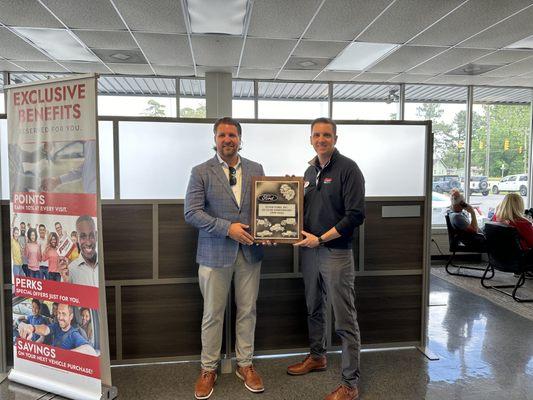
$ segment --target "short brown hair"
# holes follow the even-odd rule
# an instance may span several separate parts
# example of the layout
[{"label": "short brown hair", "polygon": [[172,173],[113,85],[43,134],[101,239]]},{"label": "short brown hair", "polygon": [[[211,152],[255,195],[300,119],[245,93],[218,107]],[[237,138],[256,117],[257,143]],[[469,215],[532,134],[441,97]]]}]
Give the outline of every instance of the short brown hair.
[{"label": "short brown hair", "polygon": [[319,117],[321,118],[317,118],[311,122],[311,132],[312,132],[314,125],[318,123],[323,123],[330,124],[333,128],[333,132],[336,136],[337,130],[337,126],[335,122],[330,118],[324,117]]},{"label": "short brown hair", "polygon": [[236,127],[238,132],[238,136],[241,137],[242,135],[242,129],[240,123],[236,120],[230,117],[224,117],[217,119],[214,124],[213,131],[216,135],[218,126],[221,124],[231,125]]}]

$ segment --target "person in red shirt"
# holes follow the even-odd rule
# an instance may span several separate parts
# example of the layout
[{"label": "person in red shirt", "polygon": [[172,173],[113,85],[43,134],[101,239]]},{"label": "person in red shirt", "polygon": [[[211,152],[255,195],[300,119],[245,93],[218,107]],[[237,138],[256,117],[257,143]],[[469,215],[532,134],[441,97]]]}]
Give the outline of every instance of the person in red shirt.
[{"label": "person in red shirt", "polygon": [[[496,207],[495,214],[492,218],[493,221],[505,223],[516,228],[518,232],[521,247],[524,251],[528,251],[528,259],[533,259],[533,223],[525,217],[524,210],[524,203],[522,197],[517,193],[509,193],[504,198],[500,204]],[[526,275],[527,278],[533,278],[533,274],[529,272]]]}]

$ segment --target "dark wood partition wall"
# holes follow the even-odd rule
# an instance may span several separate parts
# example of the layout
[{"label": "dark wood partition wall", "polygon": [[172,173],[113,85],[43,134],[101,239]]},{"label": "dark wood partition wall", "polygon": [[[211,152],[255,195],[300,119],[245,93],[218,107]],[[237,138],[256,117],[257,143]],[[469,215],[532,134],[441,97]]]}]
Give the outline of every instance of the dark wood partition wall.
[{"label": "dark wood partition wall", "polygon": [[[102,208],[105,269],[110,348],[112,360],[115,364],[174,359],[197,359],[201,350],[200,329],[202,310],[202,299],[197,283],[197,266],[195,259],[197,232],[184,222],[182,202],[105,201]],[[423,277],[424,201],[418,198],[395,201],[367,199],[367,219],[354,242],[354,248],[359,249],[360,243],[364,252],[361,258],[356,251],[356,299],[363,345],[389,345],[418,344],[421,340]],[[266,249],[262,270],[262,278],[257,308],[256,353],[267,353],[304,349],[308,346],[304,287],[299,270],[298,256],[291,245],[281,245]],[[395,218],[382,218],[382,205],[420,205],[422,210],[419,217]],[[9,265],[9,231],[3,229],[3,265]],[[2,224],[9,227],[8,206],[5,201],[2,206]],[[230,341],[234,340],[234,305],[232,305],[232,328],[228,330]],[[332,317],[331,345],[338,345]],[[227,349],[224,337],[222,353],[231,352],[233,348]],[[10,277],[5,272],[6,282],[10,283]]]}]

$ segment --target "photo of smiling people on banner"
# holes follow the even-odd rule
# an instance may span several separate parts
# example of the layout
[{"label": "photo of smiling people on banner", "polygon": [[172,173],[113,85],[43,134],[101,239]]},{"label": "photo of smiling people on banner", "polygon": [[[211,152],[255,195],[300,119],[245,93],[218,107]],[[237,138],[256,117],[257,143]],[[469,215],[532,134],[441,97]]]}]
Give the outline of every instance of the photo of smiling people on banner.
[{"label": "photo of smiling people on banner", "polygon": [[[33,386],[68,397],[84,399],[99,399],[102,394],[100,375],[101,349],[105,349],[106,361],[106,374],[110,379],[106,337],[100,331],[100,314],[105,319],[105,311],[100,310],[100,278],[98,256],[98,199],[97,162],[96,85],[95,76],[78,79],[62,79],[12,87],[8,89],[8,117],[11,224],[11,250],[13,285],[13,320],[14,368],[8,378],[17,382]],[[27,374],[31,374],[32,380],[28,381]]]}]

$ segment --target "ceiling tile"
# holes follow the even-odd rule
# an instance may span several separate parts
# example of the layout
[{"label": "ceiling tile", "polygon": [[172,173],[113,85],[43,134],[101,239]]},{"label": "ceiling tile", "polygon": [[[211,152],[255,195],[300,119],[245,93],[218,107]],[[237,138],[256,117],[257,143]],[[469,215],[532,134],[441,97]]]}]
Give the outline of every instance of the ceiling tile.
[{"label": "ceiling tile", "polygon": [[290,39],[298,39],[301,35],[318,7],[320,0],[255,0],[253,5],[248,34],[251,37]]},{"label": "ceiling tile", "polygon": [[482,64],[486,65],[495,64],[500,64],[502,65],[515,62],[528,57],[533,56],[533,51],[513,50],[500,50],[493,53],[483,57],[477,60],[475,64]]},{"label": "ceiling tile", "polygon": [[319,72],[320,71],[306,70],[284,70],[278,75],[277,79],[296,80],[312,80]]},{"label": "ceiling tile", "polygon": [[158,0],[157,2],[142,0],[114,0],[116,5],[129,27],[134,30],[157,33],[186,33],[186,28],[180,0]]},{"label": "ceiling tile", "polygon": [[194,67],[182,67],[163,65],[152,65],[157,74],[161,75],[176,76],[194,76]]},{"label": "ceiling tile", "polygon": [[353,81],[358,82],[385,82],[397,75],[393,73],[377,73],[365,72],[353,78]]},{"label": "ceiling tile", "polygon": [[368,70],[371,72],[377,72],[390,73],[394,72],[399,73],[404,71],[412,67],[445,50],[443,47],[418,46],[403,46],[381,61]]},{"label": "ceiling tile", "polygon": [[144,75],[153,75],[153,72],[150,67],[146,64],[113,64],[109,63],[108,65],[115,73],[120,74],[128,74],[137,75],[135,74]]},{"label": "ceiling tile", "polygon": [[531,22],[533,19],[533,6],[520,13],[476,36],[461,44],[461,47],[496,48],[501,48],[527,37],[533,34],[533,27]]},{"label": "ceiling tile", "polygon": [[298,45],[293,54],[294,56],[303,57],[318,57],[333,58],[337,56],[344,48],[350,44],[350,42],[326,41],[320,41],[302,40]]},{"label": "ceiling tile", "polygon": [[417,37],[411,44],[434,45],[448,46],[457,44],[517,11],[531,3],[529,0],[471,0],[463,6]]},{"label": "ceiling tile", "polygon": [[430,79],[425,82],[431,84],[441,84],[464,85],[486,85],[490,84],[494,82],[494,78],[485,77],[481,76],[459,76],[457,75],[453,76],[445,75],[441,75]]},{"label": "ceiling tile", "polygon": [[236,66],[238,65],[243,39],[239,37],[232,37],[220,35],[205,35],[207,36],[194,35],[192,38],[192,42],[195,60],[198,65],[219,67]]},{"label": "ceiling tile", "polygon": [[58,20],[35,0],[17,0],[16,3],[12,1],[0,1],[0,22],[8,26],[25,27],[54,28],[61,28],[63,27]]},{"label": "ceiling tile", "polygon": [[97,30],[121,30],[126,28],[109,0],[42,0],[51,10],[57,16],[70,28],[85,28]]},{"label": "ceiling tile", "polygon": [[499,81],[494,82],[493,85],[502,86],[517,86],[530,87],[532,86],[531,82],[532,82],[531,78],[515,77],[516,78],[511,78]]},{"label": "ceiling tile", "polygon": [[162,65],[188,66],[192,65],[192,59],[189,46],[188,37],[184,35],[166,34],[168,35],[160,34],[134,33],[135,36],[141,48],[150,62],[151,63]]},{"label": "ceiling tile", "polygon": [[[251,79],[274,79],[274,78],[278,72],[278,69],[254,69],[240,68],[238,78]],[[237,77],[236,72],[236,67],[232,76]]]},{"label": "ceiling tile", "polygon": [[31,60],[42,61],[50,61],[50,58],[45,55],[5,28],[0,28],[0,56],[7,59],[15,60],[17,59],[27,61]]},{"label": "ceiling tile", "polygon": [[487,72],[482,76],[499,77],[509,77],[522,74],[526,74],[533,71],[533,57],[527,59],[521,60],[503,67]]},{"label": "ceiling tile", "polygon": [[327,71],[322,71],[320,75],[317,78],[317,80],[330,81],[350,81],[351,79],[352,78],[358,74],[358,72],[349,72]]},{"label": "ceiling tile", "polygon": [[320,40],[352,40],[359,34],[390,4],[390,0],[375,0],[371,1],[365,0],[336,0],[334,1],[326,1],[307,32],[304,38]]},{"label": "ceiling tile", "polygon": [[104,64],[100,63],[78,63],[71,62],[67,63],[61,63],[73,72],[80,73],[112,73]]},{"label": "ceiling tile", "polygon": [[9,62],[4,60],[0,60],[0,70],[5,71],[24,71],[24,69],[20,68],[13,64]]},{"label": "ceiling tile", "polygon": [[491,52],[490,50],[454,48],[414,68],[408,72],[412,73],[427,74],[433,74],[442,73],[468,63],[478,58]]},{"label": "ceiling tile", "polygon": [[284,67],[284,69],[291,70],[315,70],[317,73],[324,69],[332,60],[328,58],[319,58],[303,57],[299,57],[291,56],[287,63]]},{"label": "ceiling tile", "polygon": [[358,38],[359,41],[375,42],[382,43],[405,43],[421,31],[445,15],[463,2],[463,0],[439,1],[417,0],[399,0],[394,3],[375,23]]},{"label": "ceiling tile", "polygon": [[406,83],[421,83],[426,81],[434,76],[435,75],[420,74],[416,74],[402,73],[404,74],[400,74],[389,80],[389,82]]},{"label": "ceiling tile", "polygon": [[283,64],[298,41],[292,40],[285,40],[263,39],[248,38],[246,42],[241,66],[247,68],[281,68]]},{"label": "ceiling tile", "polygon": [[126,31],[121,32],[117,31],[100,31],[76,30],[72,32],[75,33],[81,41],[91,48],[106,49],[119,49],[121,50],[136,49],[137,46],[130,33]]},{"label": "ceiling tile", "polygon": [[31,72],[69,72],[58,64],[54,62],[50,61],[49,62],[43,61],[16,61],[16,63],[27,70]]}]

